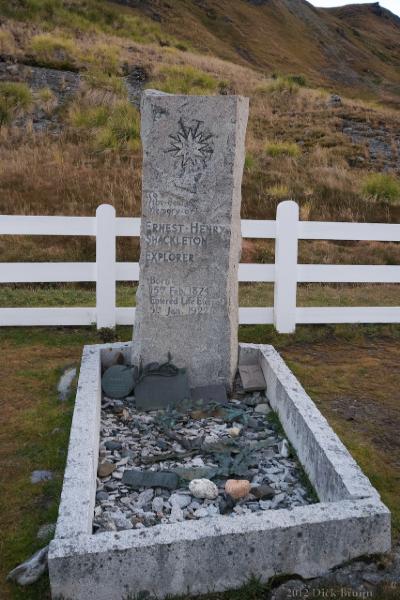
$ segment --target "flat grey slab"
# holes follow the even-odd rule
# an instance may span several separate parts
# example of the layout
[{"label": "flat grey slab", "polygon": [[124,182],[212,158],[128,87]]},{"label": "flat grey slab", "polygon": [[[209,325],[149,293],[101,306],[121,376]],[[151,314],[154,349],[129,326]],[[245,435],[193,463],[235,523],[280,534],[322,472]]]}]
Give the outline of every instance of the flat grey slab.
[{"label": "flat grey slab", "polygon": [[243,390],[248,392],[253,391],[264,391],[266,388],[266,383],[263,372],[258,362],[257,364],[247,365],[239,365],[239,371],[240,377],[242,382]]},{"label": "flat grey slab", "polygon": [[248,113],[248,99],[235,96],[175,96],[152,92],[144,94],[142,106],[143,177],[140,270],[134,333],[135,344],[133,362],[165,362],[169,351],[177,367],[188,367],[190,386],[222,383],[230,388],[237,365],[238,332],[238,267],[241,249],[240,210],[241,200],[241,182],[245,155],[244,144]]},{"label": "flat grey slab", "polygon": [[179,478],[177,474],[165,471],[161,472],[140,471],[134,470],[125,470],[122,479],[123,483],[135,490],[137,490],[143,487],[148,488],[156,487],[165,488],[172,490],[176,489],[178,486]]},{"label": "flat grey slab", "polygon": [[172,408],[177,408],[185,402],[188,404],[190,399],[190,391],[187,373],[183,368],[177,375],[171,377],[167,377],[160,375],[150,375],[142,379],[135,387],[135,403],[137,408],[141,410],[152,410]]}]

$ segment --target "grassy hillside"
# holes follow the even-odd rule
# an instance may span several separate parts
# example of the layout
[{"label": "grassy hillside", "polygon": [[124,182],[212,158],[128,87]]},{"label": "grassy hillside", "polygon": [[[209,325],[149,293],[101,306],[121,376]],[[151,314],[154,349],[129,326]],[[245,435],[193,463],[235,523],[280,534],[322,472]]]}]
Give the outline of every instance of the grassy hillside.
[{"label": "grassy hillside", "polygon": [[[334,90],[344,89],[349,60],[354,68],[359,58],[368,62],[370,70],[377,68],[385,83],[378,89],[392,94],[398,47],[394,47],[390,61],[376,55],[379,40],[384,38],[386,46],[395,45],[393,34],[400,28],[395,17],[386,11],[379,17],[368,7],[327,11],[316,10],[301,0],[272,0],[256,5],[244,0],[229,3],[222,0],[161,2],[125,2],[134,8],[100,0],[26,0],[16,3],[0,0],[0,211],[4,213],[91,215],[100,202],[112,202],[120,215],[139,215],[141,186],[140,114],[133,102],[144,87],[155,87],[173,93],[216,94],[246,94],[251,100],[243,190],[242,214],[243,218],[274,218],[277,202],[291,197],[300,203],[302,219],[360,220],[398,222],[400,217],[400,113],[387,105],[344,96],[336,103],[330,100],[330,92],[316,84],[329,79],[330,65],[335,63],[341,78]],[[94,247],[92,240],[69,240],[68,246],[56,238],[41,240],[26,237],[0,240],[1,260],[20,260],[23,254],[33,260],[93,259]],[[322,243],[302,244],[302,260],[365,262],[367,247],[357,244],[330,244]],[[269,243],[245,243],[245,260],[271,261],[273,250]],[[374,244],[372,262],[398,263],[398,246]],[[121,239],[119,257],[132,259],[138,243]],[[368,77],[359,71],[351,95],[365,96]],[[336,31],[340,22],[353,31],[349,39]],[[353,32],[373,30],[370,36]]]},{"label": "grassy hillside", "polygon": [[181,0],[166,2],[159,0],[116,0],[119,4],[132,6],[137,14],[145,14],[162,25],[163,29],[188,41],[203,53],[210,54],[269,73],[304,73],[312,83],[350,94],[362,94],[366,98],[377,98],[399,106],[400,93],[400,20],[389,12],[374,5],[354,6],[343,11],[339,11],[316,8],[304,0],[209,0],[205,1]]}]

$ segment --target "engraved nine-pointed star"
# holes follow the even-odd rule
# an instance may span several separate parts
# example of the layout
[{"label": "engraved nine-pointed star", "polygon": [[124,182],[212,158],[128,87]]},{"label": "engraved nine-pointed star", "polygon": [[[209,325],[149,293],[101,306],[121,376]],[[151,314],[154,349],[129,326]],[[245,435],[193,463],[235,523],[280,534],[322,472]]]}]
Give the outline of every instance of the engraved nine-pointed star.
[{"label": "engraved nine-pointed star", "polygon": [[188,166],[196,166],[201,164],[205,167],[206,160],[210,158],[213,152],[213,148],[210,142],[212,135],[206,135],[201,131],[199,131],[201,121],[197,121],[194,127],[185,126],[182,120],[180,120],[180,130],[174,135],[170,135],[172,142],[170,149],[167,151],[174,154],[174,156],[181,159],[181,165],[184,169]]}]

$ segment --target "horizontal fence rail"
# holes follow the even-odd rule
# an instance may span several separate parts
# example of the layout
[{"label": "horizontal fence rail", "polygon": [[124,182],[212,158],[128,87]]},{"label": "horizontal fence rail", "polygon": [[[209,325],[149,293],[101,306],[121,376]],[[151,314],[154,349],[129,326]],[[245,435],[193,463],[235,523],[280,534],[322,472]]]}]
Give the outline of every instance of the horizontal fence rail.
[{"label": "horizontal fence rail", "polygon": [[[298,240],[334,240],[400,242],[400,225],[395,224],[316,222],[300,221],[298,205],[292,201],[284,201],[278,207],[276,220],[241,220],[242,236],[246,238],[275,240],[275,264],[240,264],[238,274],[239,282],[265,282],[274,284],[274,307],[239,307],[239,320],[240,324],[273,324],[280,333],[292,333],[297,324],[353,323],[400,323],[400,307],[297,307],[297,283],[400,283],[400,265],[334,265],[298,264]],[[116,282],[135,282],[139,280],[139,262],[116,262],[116,237],[139,237],[141,220],[137,218],[116,217],[114,207],[104,204],[99,206],[94,217],[22,216],[0,216],[0,235],[91,236],[96,237],[96,262],[0,263],[0,283],[96,282],[96,307],[0,308],[0,326],[64,325],[73,326],[96,324],[98,328],[134,324],[135,307],[116,307]]]}]

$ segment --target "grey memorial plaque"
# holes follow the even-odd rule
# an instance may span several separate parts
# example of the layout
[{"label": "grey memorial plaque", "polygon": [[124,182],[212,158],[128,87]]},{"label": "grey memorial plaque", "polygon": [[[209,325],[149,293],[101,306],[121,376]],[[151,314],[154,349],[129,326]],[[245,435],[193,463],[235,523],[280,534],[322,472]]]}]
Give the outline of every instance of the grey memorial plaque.
[{"label": "grey memorial plaque", "polygon": [[239,372],[241,379],[244,392],[264,391],[266,388],[266,383],[263,372],[259,364],[255,364],[251,365],[243,365],[239,366]]},{"label": "grey memorial plaque", "polygon": [[177,367],[187,367],[191,386],[222,383],[230,389],[237,364],[238,342],[238,283],[237,274],[241,247],[240,208],[245,136],[248,114],[248,99],[234,96],[199,97],[166,95],[152,90],[143,95],[142,106],[143,177],[140,272],[134,335],[135,340],[133,360],[136,365],[141,357],[144,362],[161,361],[169,351]]}]

